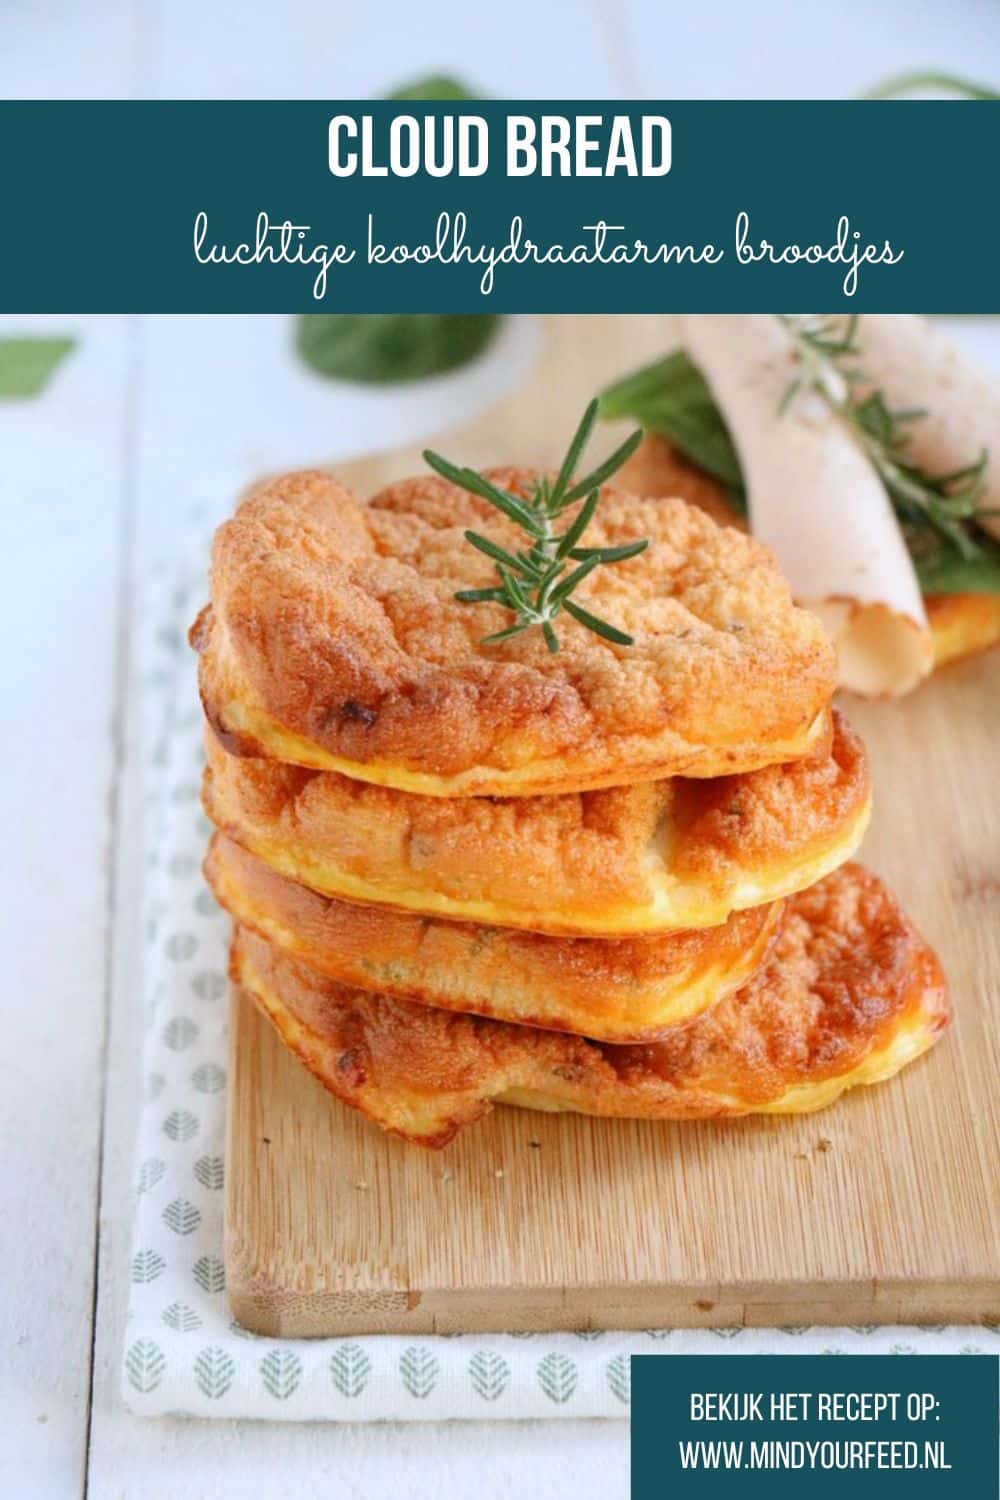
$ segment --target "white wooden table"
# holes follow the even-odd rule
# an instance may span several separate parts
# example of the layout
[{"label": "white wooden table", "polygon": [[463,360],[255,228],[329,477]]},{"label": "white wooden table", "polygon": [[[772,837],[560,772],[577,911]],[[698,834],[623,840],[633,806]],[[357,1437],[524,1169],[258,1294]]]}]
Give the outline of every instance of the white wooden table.
[{"label": "white wooden table", "polygon": [[[135,771],[134,583],[152,559],[176,553],[190,501],[207,497],[219,507],[272,456],[246,397],[253,384],[234,353],[213,366],[209,350],[238,349],[246,325],[182,319],[5,317],[4,329],[52,326],[76,332],[82,345],[42,401],[0,407],[0,493],[5,563],[0,618],[4,674],[4,842],[0,926],[10,963],[0,998],[6,1062],[0,1100],[0,1219],[4,1272],[0,1285],[0,1493],[13,1497],[239,1497],[263,1482],[282,1497],[379,1496],[430,1485],[447,1496],[507,1496],[521,1490],[578,1498],[625,1494],[626,1431],[623,1423],[353,1427],[136,1421],[123,1408],[117,1387],[126,1290],[139,1011],[140,790]],[[902,0],[849,0],[820,9],[789,0],[698,0],[591,0],[507,0],[498,8],[447,0],[369,5],[290,0],[279,6],[197,0],[123,0],[103,6],[64,0],[42,7],[14,1],[0,12],[0,82],[4,97],[360,97],[429,72],[453,71],[493,94],[528,97],[842,97],[899,68],[926,63],[1000,83],[1000,28],[993,0],[956,0],[948,7]]]}]

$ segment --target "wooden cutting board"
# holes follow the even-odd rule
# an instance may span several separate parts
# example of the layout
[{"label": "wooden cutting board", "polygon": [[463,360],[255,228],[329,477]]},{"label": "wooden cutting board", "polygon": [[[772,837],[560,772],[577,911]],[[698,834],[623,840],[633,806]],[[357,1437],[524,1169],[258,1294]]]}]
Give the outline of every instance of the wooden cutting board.
[{"label": "wooden cutting board", "polygon": [[[328,1096],[283,1048],[243,995],[233,997],[227,1162],[226,1253],[229,1295],[235,1318],[255,1332],[282,1336],[700,1326],[975,1322],[1000,1320],[1000,655],[996,652],[942,673],[902,704],[847,704],[870,749],[877,809],[863,855],[892,885],[944,959],[956,1006],[956,1026],[936,1050],[890,1084],[856,1092],[818,1116],[712,1124],[613,1122],[500,1108],[440,1154],[391,1139]],[[473,461],[556,462],[587,398],[610,379],[663,350],[669,337],[660,318],[550,319],[541,363],[525,389],[441,445],[451,457]],[[339,470],[363,494],[420,467],[416,449]]]}]

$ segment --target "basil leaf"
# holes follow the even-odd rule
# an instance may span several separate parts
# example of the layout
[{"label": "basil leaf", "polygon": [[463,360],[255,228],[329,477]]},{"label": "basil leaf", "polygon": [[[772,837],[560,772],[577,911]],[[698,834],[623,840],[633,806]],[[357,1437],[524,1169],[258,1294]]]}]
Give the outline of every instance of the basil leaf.
[{"label": "basil leaf", "polygon": [[501,318],[495,314],[300,314],[296,328],[296,348],[303,361],[321,376],[367,384],[402,383],[441,374],[464,365],[485,350],[493,338]]},{"label": "basil leaf", "polygon": [[949,93],[970,100],[987,101],[1000,99],[1000,94],[979,84],[950,73],[938,72],[913,72],[889,78],[863,94],[862,98],[874,100],[888,100],[901,97],[916,91],[923,92],[931,91]]},{"label": "basil leaf", "polygon": [[66,337],[36,337],[24,336],[0,338],[0,399],[30,399],[41,393],[63,359],[75,346],[75,339]]},{"label": "basil leaf", "polygon": [[605,419],[631,418],[643,427],[667,437],[687,459],[728,487],[740,509],[746,511],[743,479],[738,456],[723,418],[717,407],[707,382],[685,353],[678,351],[627,376],[604,391],[600,398],[600,413]]},{"label": "basil leaf", "polygon": [[958,548],[946,542],[929,553],[915,556],[914,561],[921,590],[926,595],[962,593],[1000,593],[1000,544],[982,532],[977,532],[977,555],[970,558],[963,557]]},{"label": "basil leaf", "polygon": [[[307,314],[299,316],[296,326],[296,348],[303,361],[321,376],[364,384],[389,385],[433,376],[461,367],[486,349],[496,332],[501,317],[494,314],[367,314]],[[476,97],[465,84],[449,75],[431,75],[398,89],[387,96],[392,101],[465,101]]]},{"label": "basil leaf", "polygon": [[447,75],[432,75],[394,91],[387,96],[389,100],[398,101],[464,101],[479,97],[460,81]]}]

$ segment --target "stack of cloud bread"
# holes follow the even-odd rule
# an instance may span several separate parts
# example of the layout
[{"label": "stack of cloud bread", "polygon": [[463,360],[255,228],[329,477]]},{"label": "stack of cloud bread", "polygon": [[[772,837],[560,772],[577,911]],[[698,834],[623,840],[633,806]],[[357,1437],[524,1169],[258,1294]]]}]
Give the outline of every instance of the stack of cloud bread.
[{"label": "stack of cloud bread", "polygon": [[[493,646],[481,638],[511,623],[502,605],[459,603],[455,593],[495,582],[495,564],[466,541],[468,527],[510,549],[517,528],[485,500],[432,474],[398,483],[363,505],[325,473],[297,473],[270,482],[248,497],[214,539],[210,603],[192,628],[208,725],[204,805],[216,829],[205,867],[216,896],[235,918],[230,971],[301,1060],[335,1096],[406,1139],[438,1147],[497,1103],[606,1116],[682,1119],[815,1110],[847,1088],[888,1078],[934,1043],[949,1015],[939,963],[879,879],[850,861],[869,819],[870,787],[863,745],[830,703],[837,667],[819,622],[796,607],[769,552],[681,499],[648,499],[604,486],[586,538],[595,547],[650,541],[641,556],[590,572],[574,597],[634,637],[625,647],[561,615],[556,654],[536,628]],[[514,497],[530,494],[537,475],[499,469],[489,482]]]}]

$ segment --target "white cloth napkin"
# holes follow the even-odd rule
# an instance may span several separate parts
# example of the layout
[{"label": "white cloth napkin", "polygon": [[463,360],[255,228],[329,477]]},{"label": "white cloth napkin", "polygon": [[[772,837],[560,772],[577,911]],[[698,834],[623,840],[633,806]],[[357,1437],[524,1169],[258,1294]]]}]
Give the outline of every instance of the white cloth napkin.
[{"label": "white cloth napkin", "polygon": [[252,1336],[232,1322],[227,1308],[222,1244],[227,996],[226,949],[228,924],[199,876],[208,827],[198,803],[202,729],[193,658],[184,634],[202,600],[207,537],[200,540],[197,563],[177,574],[162,566],[147,582],[142,613],[142,670],[147,863],[143,1076],[144,1100],[137,1148],[131,1290],[123,1353],[123,1390],[128,1407],[139,1414],[338,1421],[627,1417],[630,1353],[775,1353],[1000,1352],[1000,1332],[997,1328],[748,1330],[428,1337],[380,1336],[286,1342]]}]

